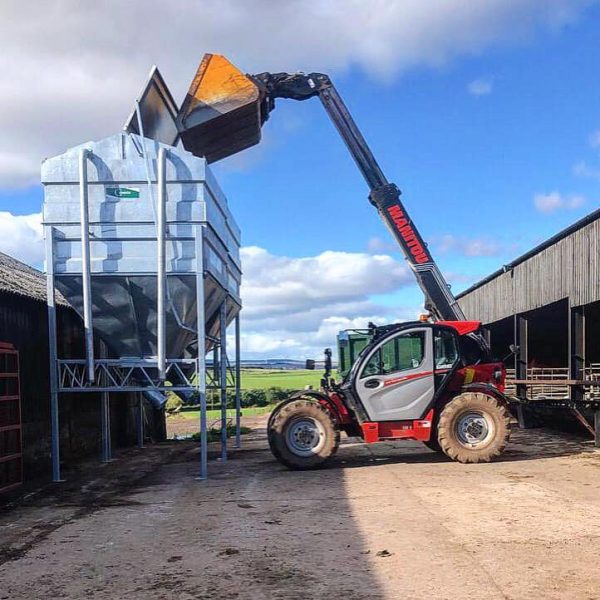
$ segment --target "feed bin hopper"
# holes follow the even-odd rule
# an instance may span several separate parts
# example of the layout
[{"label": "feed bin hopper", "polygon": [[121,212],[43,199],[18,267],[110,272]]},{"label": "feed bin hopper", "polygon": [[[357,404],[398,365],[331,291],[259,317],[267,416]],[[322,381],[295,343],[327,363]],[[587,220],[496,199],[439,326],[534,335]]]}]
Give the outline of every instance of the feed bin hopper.
[{"label": "feed bin hopper", "polygon": [[[52,231],[51,269],[56,287],[105,343],[112,358],[160,359],[173,359],[197,356],[196,275],[204,273],[206,351],[211,347],[210,336],[219,336],[219,310],[225,300],[228,324],[240,310],[239,288],[241,276],[239,253],[240,232],[229,210],[227,202],[204,159],[177,148],[132,134],[120,133],[99,141],[83,144],[44,162],[42,168],[44,191],[43,221],[47,232]],[[86,316],[86,295],[92,312]]]}]

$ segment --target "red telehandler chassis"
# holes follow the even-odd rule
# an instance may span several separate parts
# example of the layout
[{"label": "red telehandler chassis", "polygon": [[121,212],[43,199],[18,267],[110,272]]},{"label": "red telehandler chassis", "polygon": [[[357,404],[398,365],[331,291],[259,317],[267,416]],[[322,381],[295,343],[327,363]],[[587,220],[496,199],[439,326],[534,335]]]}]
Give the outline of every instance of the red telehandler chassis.
[{"label": "red telehandler chassis", "polygon": [[[311,469],[325,464],[337,451],[341,431],[370,443],[386,440],[417,440],[459,462],[487,462],[502,454],[510,435],[510,416],[508,399],[503,394],[505,369],[502,362],[480,362],[469,364],[468,357],[473,351],[473,340],[465,337],[479,328],[479,322],[416,322],[375,328],[375,339],[363,351],[347,377],[338,386],[328,375],[328,366],[320,391],[299,391],[278,405],[271,414],[268,425],[269,444],[274,455],[285,465],[294,469]],[[413,336],[430,330],[435,344],[438,340],[433,369],[427,362],[427,351],[423,352],[423,361],[414,368],[388,373],[383,369],[376,373],[365,373],[374,362],[370,358],[382,348],[409,334]],[[375,395],[389,392],[392,396],[394,408],[406,408],[406,414],[419,415],[416,419],[374,420],[371,416],[378,407],[371,394],[364,395],[364,390],[373,390]],[[454,339],[458,351],[444,357],[440,333],[444,333],[446,345]],[[417,382],[424,391],[416,407],[414,390],[407,389]],[[377,328],[383,330],[378,336]]]}]

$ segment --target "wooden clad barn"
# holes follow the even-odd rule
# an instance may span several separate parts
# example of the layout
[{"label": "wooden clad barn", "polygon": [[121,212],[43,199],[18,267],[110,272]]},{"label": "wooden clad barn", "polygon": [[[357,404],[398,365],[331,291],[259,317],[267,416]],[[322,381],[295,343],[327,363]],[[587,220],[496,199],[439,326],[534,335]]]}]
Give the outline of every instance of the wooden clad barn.
[{"label": "wooden clad barn", "polygon": [[513,315],[533,310],[563,300],[568,300],[571,306],[584,306],[600,300],[600,210],[598,210],[543,243],[471,287],[459,295],[459,303],[469,318],[475,318],[487,323],[492,323]]},{"label": "wooden clad barn", "polygon": [[561,401],[567,403],[580,402],[600,398],[600,387],[594,384],[600,379],[600,210],[597,210],[510,263],[458,295],[459,303],[468,318],[482,321],[487,328],[493,353],[500,359],[510,354],[510,344],[514,345],[516,352],[507,359],[507,366],[516,369],[509,374],[517,383],[512,392],[530,399]]},{"label": "wooden clad barn", "polygon": [[[23,464],[24,480],[39,476],[49,477],[50,451],[49,372],[46,290],[45,276],[40,272],[0,252],[0,343],[11,344],[19,352]],[[97,394],[64,394],[60,399],[61,456],[65,462],[70,462],[82,456],[100,452],[100,400]],[[64,299],[57,295],[57,317],[59,321],[59,356],[84,357],[84,345],[82,325],[79,317]],[[135,439],[133,403],[136,399],[123,397],[112,402],[111,408],[113,444],[126,445]]]}]

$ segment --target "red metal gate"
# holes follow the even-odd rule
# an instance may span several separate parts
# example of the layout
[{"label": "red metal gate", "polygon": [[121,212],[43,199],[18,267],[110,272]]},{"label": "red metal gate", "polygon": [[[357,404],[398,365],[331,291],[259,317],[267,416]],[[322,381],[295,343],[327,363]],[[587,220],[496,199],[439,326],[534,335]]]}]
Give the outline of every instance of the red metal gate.
[{"label": "red metal gate", "polygon": [[22,483],[23,477],[21,414],[19,370],[19,354],[12,344],[0,342],[0,493],[18,486]]}]

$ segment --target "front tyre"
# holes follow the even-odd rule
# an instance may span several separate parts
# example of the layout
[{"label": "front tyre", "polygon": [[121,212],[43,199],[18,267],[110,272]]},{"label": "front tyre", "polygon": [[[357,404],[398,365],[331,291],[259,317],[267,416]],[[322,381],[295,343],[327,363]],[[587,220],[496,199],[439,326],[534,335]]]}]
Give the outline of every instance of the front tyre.
[{"label": "front tyre", "polygon": [[313,469],[324,465],[335,453],[339,445],[340,436],[337,424],[332,415],[320,404],[313,400],[300,399],[286,402],[277,407],[272,414],[268,426],[268,440],[273,455],[283,464],[291,469],[300,470]]},{"label": "front tyre", "polygon": [[438,426],[438,439],[442,451],[453,460],[463,463],[470,463],[489,462],[502,454],[508,442],[510,434],[510,414],[506,405],[492,396],[481,393],[471,393],[467,392],[459,395],[452,399],[443,409],[440,416]]}]

